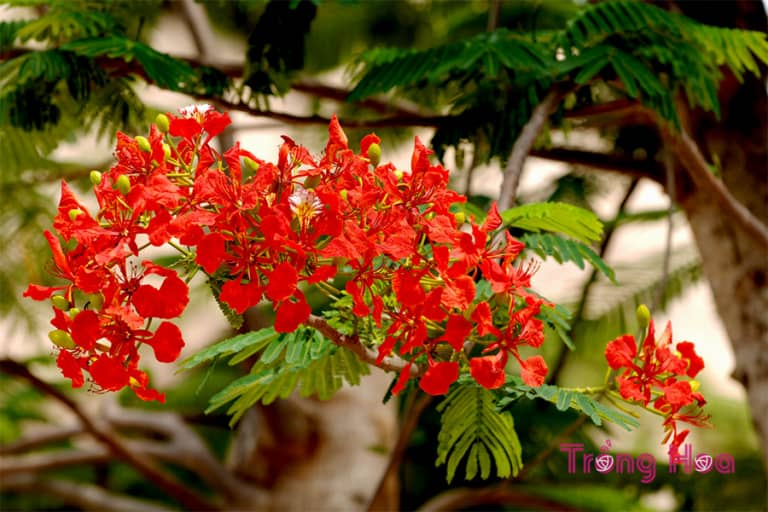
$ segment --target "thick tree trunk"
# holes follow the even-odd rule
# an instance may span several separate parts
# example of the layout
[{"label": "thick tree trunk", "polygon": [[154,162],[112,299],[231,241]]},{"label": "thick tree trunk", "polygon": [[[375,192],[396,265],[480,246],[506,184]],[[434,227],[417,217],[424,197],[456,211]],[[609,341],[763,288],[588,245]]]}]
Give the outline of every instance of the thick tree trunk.
[{"label": "thick tree trunk", "polygon": [[[736,362],[734,377],[744,384],[756,429],[762,444],[765,460],[768,461],[768,255],[763,247],[738,224],[725,217],[716,202],[702,190],[683,186],[677,198],[688,217],[702,257],[703,269],[712,289],[718,311],[724,323],[734,350]],[[696,111],[687,113],[686,128],[698,144],[707,159],[719,162],[724,183],[735,198],[763,223],[768,224],[768,105],[765,80],[750,76],[741,84],[732,76],[726,76],[720,91],[722,118],[718,121],[711,115]],[[679,6],[684,13],[705,23],[766,31],[766,14],[761,2],[678,2]]]}]

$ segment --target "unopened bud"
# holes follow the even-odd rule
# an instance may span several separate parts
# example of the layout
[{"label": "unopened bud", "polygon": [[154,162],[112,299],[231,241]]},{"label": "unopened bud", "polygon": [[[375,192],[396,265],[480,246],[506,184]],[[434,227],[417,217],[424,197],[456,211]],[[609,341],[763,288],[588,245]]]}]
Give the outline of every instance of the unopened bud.
[{"label": "unopened bud", "polygon": [[303,187],[306,189],[313,189],[320,183],[321,177],[318,175],[314,175],[316,176],[311,176],[307,177],[303,183]]},{"label": "unopened bud", "polygon": [[71,221],[74,222],[78,216],[84,213],[81,209],[71,209],[68,211],[68,215]]},{"label": "unopened bud", "polygon": [[145,152],[151,152],[151,146],[149,142],[145,137],[141,136],[136,136],[135,139],[137,142],[140,149]]},{"label": "unopened bud", "polygon": [[70,307],[70,303],[64,296],[60,295],[55,295],[51,297],[51,301],[54,307],[60,310],[64,311],[68,311]]},{"label": "unopened bud", "polygon": [[402,180],[404,173],[402,170],[398,169],[397,168],[394,172],[395,177],[399,180]]},{"label": "unopened bud", "polygon": [[166,114],[161,113],[156,116],[155,121],[156,127],[157,125],[158,130],[164,133],[168,132],[169,128],[169,119]]},{"label": "unopened bud", "polygon": [[636,312],[636,316],[639,324],[642,329],[646,328],[649,324],[651,316],[650,312],[648,308],[645,304],[642,304],[637,307]]},{"label": "unopened bud", "polygon": [[700,388],[700,382],[696,380],[691,380],[689,383],[691,387],[691,391],[693,392],[697,392]]},{"label": "unopened bud", "polygon": [[60,329],[56,329],[48,333],[49,339],[56,345],[62,348],[67,349],[74,349],[76,346],[73,339],[69,333],[65,331]]},{"label": "unopened bud", "polygon": [[162,143],[162,147],[164,155],[164,160],[167,160],[171,155],[171,150],[170,146],[166,143]]},{"label": "unopened bud", "polygon": [[115,186],[122,194],[126,195],[131,191],[131,186],[130,179],[125,175],[120,175],[115,182]]},{"label": "unopened bud", "polygon": [[102,293],[94,293],[86,295],[86,300],[91,310],[99,310],[102,308],[104,300]]},{"label": "unopened bud", "polygon": [[369,146],[367,154],[368,154],[368,158],[371,163],[374,167],[378,166],[381,156],[381,149],[378,143],[374,143]]},{"label": "unopened bud", "polygon": [[346,189],[342,189],[339,193],[341,197],[344,201],[347,201],[348,196],[348,192]]},{"label": "unopened bud", "polygon": [[74,307],[69,310],[70,318],[74,320],[74,319],[81,311],[79,308],[75,307]]},{"label": "unopened bud", "polygon": [[466,215],[465,213],[460,211],[453,215],[458,226],[462,226],[466,221]]},{"label": "unopened bud", "polygon": [[254,172],[256,172],[259,168],[259,163],[249,157],[244,157],[243,160],[246,167],[250,170]]},{"label": "unopened bud", "polygon": [[100,184],[102,179],[102,173],[96,170],[92,170],[89,175],[90,183],[91,181],[92,185],[96,186]]}]

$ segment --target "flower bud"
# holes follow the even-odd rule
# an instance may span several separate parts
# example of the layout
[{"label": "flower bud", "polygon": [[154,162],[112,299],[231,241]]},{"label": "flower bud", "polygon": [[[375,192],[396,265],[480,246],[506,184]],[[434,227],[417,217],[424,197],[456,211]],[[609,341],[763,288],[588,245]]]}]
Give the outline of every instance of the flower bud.
[{"label": "flower bud", "polygon": [[95,310],[101,310],[104,300],[104,296],[100,293],[94,293],[86,295],[85,299],[88,304],[90,309]]},{"label": "flower bud", "polygon": [[700,388],[700,382],[696,380],[691,380],[689,383],[691,387],[691,391],[693,392],[697,392]]},{"label": "flower bud", "polygon": [[120,175],[115,182],[115,186],[122,194],[126,195],[131,191],[131,186],[130,179],[125,175]]},{"label": "flower bud", "polygon": [[636,313],[637,319],[641,329],[645,329],[649,324],[651,316],[650,312],[648,308],[645,304],[642,304],[637,307]]},{"label": "flower bud", "polygon": [[135,139],[136,140],[138,144],[140,149],[145,152],[151,152],[151,146],[147,138],[146,138],[142,136],[136,136]]},{"label": "flower bud", "polygon": [[163,151],[164,155],[164,160],[166,160],[170,158],[171,154],[171,149],[169,145],[167,143],[163,143],[162,146]]},{"label": "flower bud", "polygon": [[159,131],[163,133],[167,133],[169,129],[169,119],[166,114],[160,113],[155,117],[155,123]]},{"label": "flower bud", "polygon": [[404,175],[404,171],[398,169],[394,171],[394,172],[395,177],[399,180],[403,180],[402,179]]},{"label": "flower bud", "polygon": [[259,168],[259,163],[249,157],[244,157],[243,160],[246,167],[250,170],[254,172],[256,172]]},{"label": "flower bud", "polygon": [[457,224],[457,226],[462,226],[466,221],[466,215],[465,213],[460,211],[453,215]]},{"label": "flower bud", "polygon": [[71,209],[67,212],[71,222],[75,222],[76,218],[80,215],[84,213],[81,209]]},{"label": "flower bud", "polygon": [[74,307],[69,310],[70,318],[74,320],[74,319],[81,311],[79,308],[75,307]]},{"label": "flower bud", "polygon": [[339,193],[341,197],[344,201],[347,201],[348,196],[348,192],[346,189],[342,189]]},{"label": "flower bud", "polygon": [[102,179],[102,173],[96,170],[92,170],[89,175],[90,183],[91,181],[92,185],[96,186],[100,184]]},{"label": "flower bud", "polygon": [[368,154],[368,158],[371,163],[374,167],[378,166],[381,156],[381,149],[378,143],[374,143],[369,146],[367,154]]},{"label": "flower bud", "polygon": [[70,308],[70,303],[64,296],[60,295],[55,295],[50,298],[52,303],[55,308],[64,311],[68,311]]},{"label": "flower bud", "polygon": [[60,329],[56,329],[48,333],[49,339],[56,345],[62,348],[67,349],[74,349],[76,346],[73,339],[69,333],[65,331]]}]

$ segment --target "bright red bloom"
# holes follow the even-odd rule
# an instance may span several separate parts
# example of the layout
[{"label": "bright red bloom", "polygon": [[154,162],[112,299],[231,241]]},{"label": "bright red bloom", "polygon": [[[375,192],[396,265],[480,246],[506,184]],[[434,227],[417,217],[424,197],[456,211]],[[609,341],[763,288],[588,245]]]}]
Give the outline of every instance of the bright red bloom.
[{"label": "bright red bloom", "polygon": [[544,383],[548,370],[546,363],[542,356],[535,355],[525,360],[519,360],[521,368],[521,377],[524,383],[534,387],[540,386]]},{"label": "bright red bloom", "polygon": [[419,386],[422,390],[431,395],[443,395],[447,393],[452,383],[458,379],[459,373],[459,364],[456,362],[439,362],[435,363],[431,362],[426,372],[421,378],[419,382]]},{"label": "bright red bloom", "polygon": [[181,351],[185,344],[183,340],[181,331],[175,324],[166,321],[161,323],[153,336],[145,341],[154,349],[156,359],[161,362],[174,362],[179,356]]},{"label": "bright red bloom", "polygon": [[189,301],[189,289],[186,283],[180,279],[174,270],[161,267],[145,260],[143,264],[145,268],[145,274],[154,274],[162,276],[164,280],[159,289],[149,285],[140,285],[132,295],[132,302],[138,313],[143,317],[174,318],[180,315],[184,310]]},{"label": "bright red bloom", "polygon": [[61,350],[57,358],[57,365],[60,369],[64,377],[69,378],[72,382],[72,388],[81,388],[84,383],[84,379],[81,365],[77,358],[70,352],[66,350]]},{"label": "bright red bloom", "polygon": [[287,333],[295,331],[298,327],[308,319],[311,313],[311,308],[307,303],[303,293],[297,290],[293,297],[296,301],[288,300],[284,301],[276,308],[275,331]]},{"label": "bright red bloom", "polygon": [[299,276],[294,267],[289,263],[285,262],[278,265],[272,271],[267,273],[267,285],[264,291],[265,295],[270,299],[276,302],[284,300],[293,295],[296,290]]},{"label": "bright red bloom", "polygon": [[500,351],[494,355],[472,358],[469,362],[471,375],[482,386],[489,389],[496,389],[502,386],[506,380],[505,369],[508,358],[507,351]]},{"label": "bright red bloom", "polygon": [[96,360],[89,365],[88,370],[95,383],[102,389],[108,391],[117,391],[129,385],[129,375],[127,369],[122,365],[120,361],[106,354],[102,354],[96,358]]}]

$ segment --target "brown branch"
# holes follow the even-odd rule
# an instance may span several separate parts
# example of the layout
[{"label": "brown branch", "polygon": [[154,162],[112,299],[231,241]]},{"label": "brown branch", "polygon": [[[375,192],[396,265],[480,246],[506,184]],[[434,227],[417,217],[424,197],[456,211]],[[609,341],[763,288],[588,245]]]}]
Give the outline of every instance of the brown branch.
[{"label": "brown branch", "polygon": [[117,512],[134,512],[138,510],[145,512],[169,512],[174,510],[163,505],[118,494],[109,492],[98,486],[58,479],[28,474],[12,474],[0,480],[0,487],[4,489],[33,492],[37,494],[45,494],[53,496],[67,503],[85,510],[107,510]]},{"label": "brown branch", "polygon": [[628,158],[615,154],[586,151],[563,147],[555,147],[548,149],[534,149],[530,151],[530,156],[571,164],[584,166],[606,171],[619,173],[637,178],[647,178],[662,184],[664,174],[662,166],[654,160],[637,160]]},{"label": "brown branch", "polygon": [[8,455],[21,453],[36,449],[41,446],[66,440],[83,433],[82,427],[80,425],[71,427],[51,427],[37,430],[31,433],[25,432],[22,438],[11,443],[0,446],[0,455]]},{"label": "brown branch", "polygon": [[697,145],[684,130],[677,132],[663,120],[658,120],[662,135],[668,147],[676,156],[696,186],[708,193],[721,208],[723,212],[754,237],[764,250],[768,251],[768,227],[753,215],[750,211],[734,198],[722,182],[715,178]]},{"label": "brown branch", "polygon": [[[326,320],[315,315],[311,315],[306,324],[315,329],[337,345],[349,349],[359,357],[361,361],[384,370],[389,371],[399,372],[405,369],[411,363],[397,356],[388,356],[383,359],[381,363],[377,364],[377,360],[378,356],[377,352],[363,345],[357,336],[348,336],[341,333],[328,324]],[[418,377],[422,372],[421,367],[414,362],[410,368],[410,373],[411,377]]]},{"label": "brown branch", "polygon": [[34,375],[27,367],[15,361],[8,359],[0,359],[0,372],[20,377],[28,381],[37,389],[59,401],[71,411],[80,421],[86,431],[103,444],[115,455],[132,466],[146,478],[182,504],[184,507],[196,510],[217,510],[217,508],[196,493],[191,491],[174,477],[158,468],[150,461],[131,450],[130,446],[114,435],[103,422],[91,417],[74,401],[56,388]]},{"label": "brown branch", "polygon": [[558,87],[553,87],[533,111],[530,118],[523,128],[514,144],[503,173],[503,178],[497,207],[501,211],[507,210],[515,204],[517,190],[523,169],[523,165],[544,125],[561,100],[563,93]]}]

